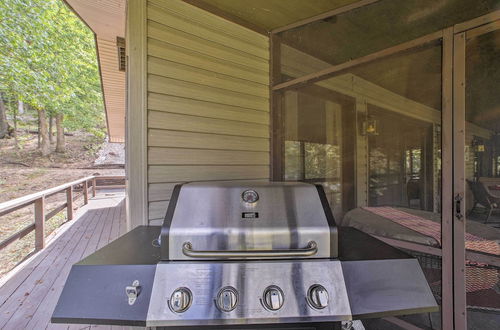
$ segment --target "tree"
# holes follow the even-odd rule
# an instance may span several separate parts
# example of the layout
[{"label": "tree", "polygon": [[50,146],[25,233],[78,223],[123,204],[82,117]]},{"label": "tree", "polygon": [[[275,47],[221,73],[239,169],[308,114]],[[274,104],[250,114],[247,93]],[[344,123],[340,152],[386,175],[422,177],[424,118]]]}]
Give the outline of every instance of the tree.
[{"label": "tree", "polygon": [[65,143],[64,128],[62,124],[63,122],[63,114],[59,112],[56,116],[56,125],[57,129],[56,144],[56,152],[64,152],[65,150]]},{"label": "tree", "polygon": [[40,133],[39,131],[41,138],[40,149],[42,156],[48,156],[50,153],[50,142],[48,128],[47,124],[46,111],[43,109],[38,109],[38,112],[40,124]]},{"label": "tree", "polygon": [[7,121],[6,112],[6,107],[2,97],[2,93],[0,91],[0,139],[5,137],[8,135],[9,131],[9,125]]},{"label": "tree", "polygon": [[49,139],[45,131],[48,115],[55,117],[58,139],[56,149],[60,152],[64,151],[64,127],[71,129],[84,129],[97,134],[102,134],[104,111],[93,34],[66,6],[61,0],[2,0],[0,4],[0,88],[7,86],[18,99],[37,110],[40,118],[41,152],[45,155],[45,146],[44,141]]}]

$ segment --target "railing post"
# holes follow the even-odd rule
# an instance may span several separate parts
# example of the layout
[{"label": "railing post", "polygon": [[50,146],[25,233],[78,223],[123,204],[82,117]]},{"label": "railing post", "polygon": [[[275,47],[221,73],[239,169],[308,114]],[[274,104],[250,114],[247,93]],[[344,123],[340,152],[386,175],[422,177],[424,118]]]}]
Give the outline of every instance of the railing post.
[{"label": "railing post", "polygon": [[67,201],[67,219],[68,221],[73,219],[73,187],[71,186],[66,189]]},{"label": "railing post", "polygon": [[92,180],[92,196],[95,197],[96,197],[96,180],[95,176]]},{"label": "railing post", "polygon": [[45,229],[44,231],[45,223],[45,195],[34,201],[35,226],[35,248],[37,252],[45,247]]},{"label": "railing post", "polygon": [[86,179],[83,183],[83,193],[84,201],[84,205],[88,204],[88,184]]}]

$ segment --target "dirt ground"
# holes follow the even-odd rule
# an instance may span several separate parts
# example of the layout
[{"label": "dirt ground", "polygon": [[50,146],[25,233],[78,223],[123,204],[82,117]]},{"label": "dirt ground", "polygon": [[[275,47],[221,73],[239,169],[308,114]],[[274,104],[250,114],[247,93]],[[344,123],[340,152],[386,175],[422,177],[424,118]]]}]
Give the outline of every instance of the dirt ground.
[{"label": "dirt ground", "polygon": [[[105,168],[94,166],[94,161],[99,157],[103,157],[102,149],[109,149],[105,142],[85,133],[76,133],[72,136],[66,136],[66,153],[54,153],[47,157],[41,157],[37,147],[37,134],[24,133],[19,136],[20,149],[15,148],[14,139],[0,139],[0,203],[57,186],[89,175],[125,175],[122,167],[107,163]],[[34,231],[23,238],[16,241],[0,251],[0,278],[30,254],[34,248]],[[26,226],[33,223],[33,206],[29,206],[0,217],[0,242]],[[48,236],[66,221],[66,212],[63,210],[47,222],[45,235]],[[60,193],[46,199],[46,213],[65,202],[66,194]],[[81,197],[76,203],[77,208],[84,203]],[[75,192],[76,196],[82,193]]]},{"label": "dirt ground", "polygon": [[[22,168],[65,168],[69,167],[74,168],[80,168],[92,166],[98,152],[105,141],[85,132],[75,132],[70,136],[66,136],[66,151],[63,153],[53,153],[47,157],[41,157],[37,148],[38,142],[37,134],[30,133],[26,131],[18,131],[18,143],[19,149],[16,150],[14,138],[4,139],[0,139],[0,166],[12,166]],[[55,150],[55,144],[51,143],[51,149]]]}]

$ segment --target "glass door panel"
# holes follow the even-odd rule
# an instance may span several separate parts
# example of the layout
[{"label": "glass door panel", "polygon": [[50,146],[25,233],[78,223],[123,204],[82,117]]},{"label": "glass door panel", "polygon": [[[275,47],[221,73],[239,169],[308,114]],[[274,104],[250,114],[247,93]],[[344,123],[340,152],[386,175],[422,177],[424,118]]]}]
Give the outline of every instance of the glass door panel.
[{"label": "glass door panel", "polygon": [[457,56],[463,56],[465,67],[465,89],[460,90],[465,94],[465,137],[464,162],[466,186],[465,191],[465,208],[467,216],[465,224],[465,235],[456,239],[464,239],[465,253],[465,282],[467,314],[467,329],[494,329],[500,326],[500,284],[499,279],[500,257],[500,100],[500,26],[498,22],[467,31],[461,35],[465,38],[465,50]]}]

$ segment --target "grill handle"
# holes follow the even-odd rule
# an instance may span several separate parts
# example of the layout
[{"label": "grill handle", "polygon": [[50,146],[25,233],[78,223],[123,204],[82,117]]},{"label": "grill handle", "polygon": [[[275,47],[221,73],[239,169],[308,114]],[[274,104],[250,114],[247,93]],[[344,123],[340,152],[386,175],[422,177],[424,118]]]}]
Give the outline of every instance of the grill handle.
[{"label": "grill handle", "polygon": [[183,254],[189,257],[198,258],[236,258],[247,257],[266,258],[289,257],[306,257],[315,255],[318,251],[317,245],[315,241],[310,241],[305,248],[293,249],[263,250],[193,250],[191,242],[185,242],[182,248]]}]

